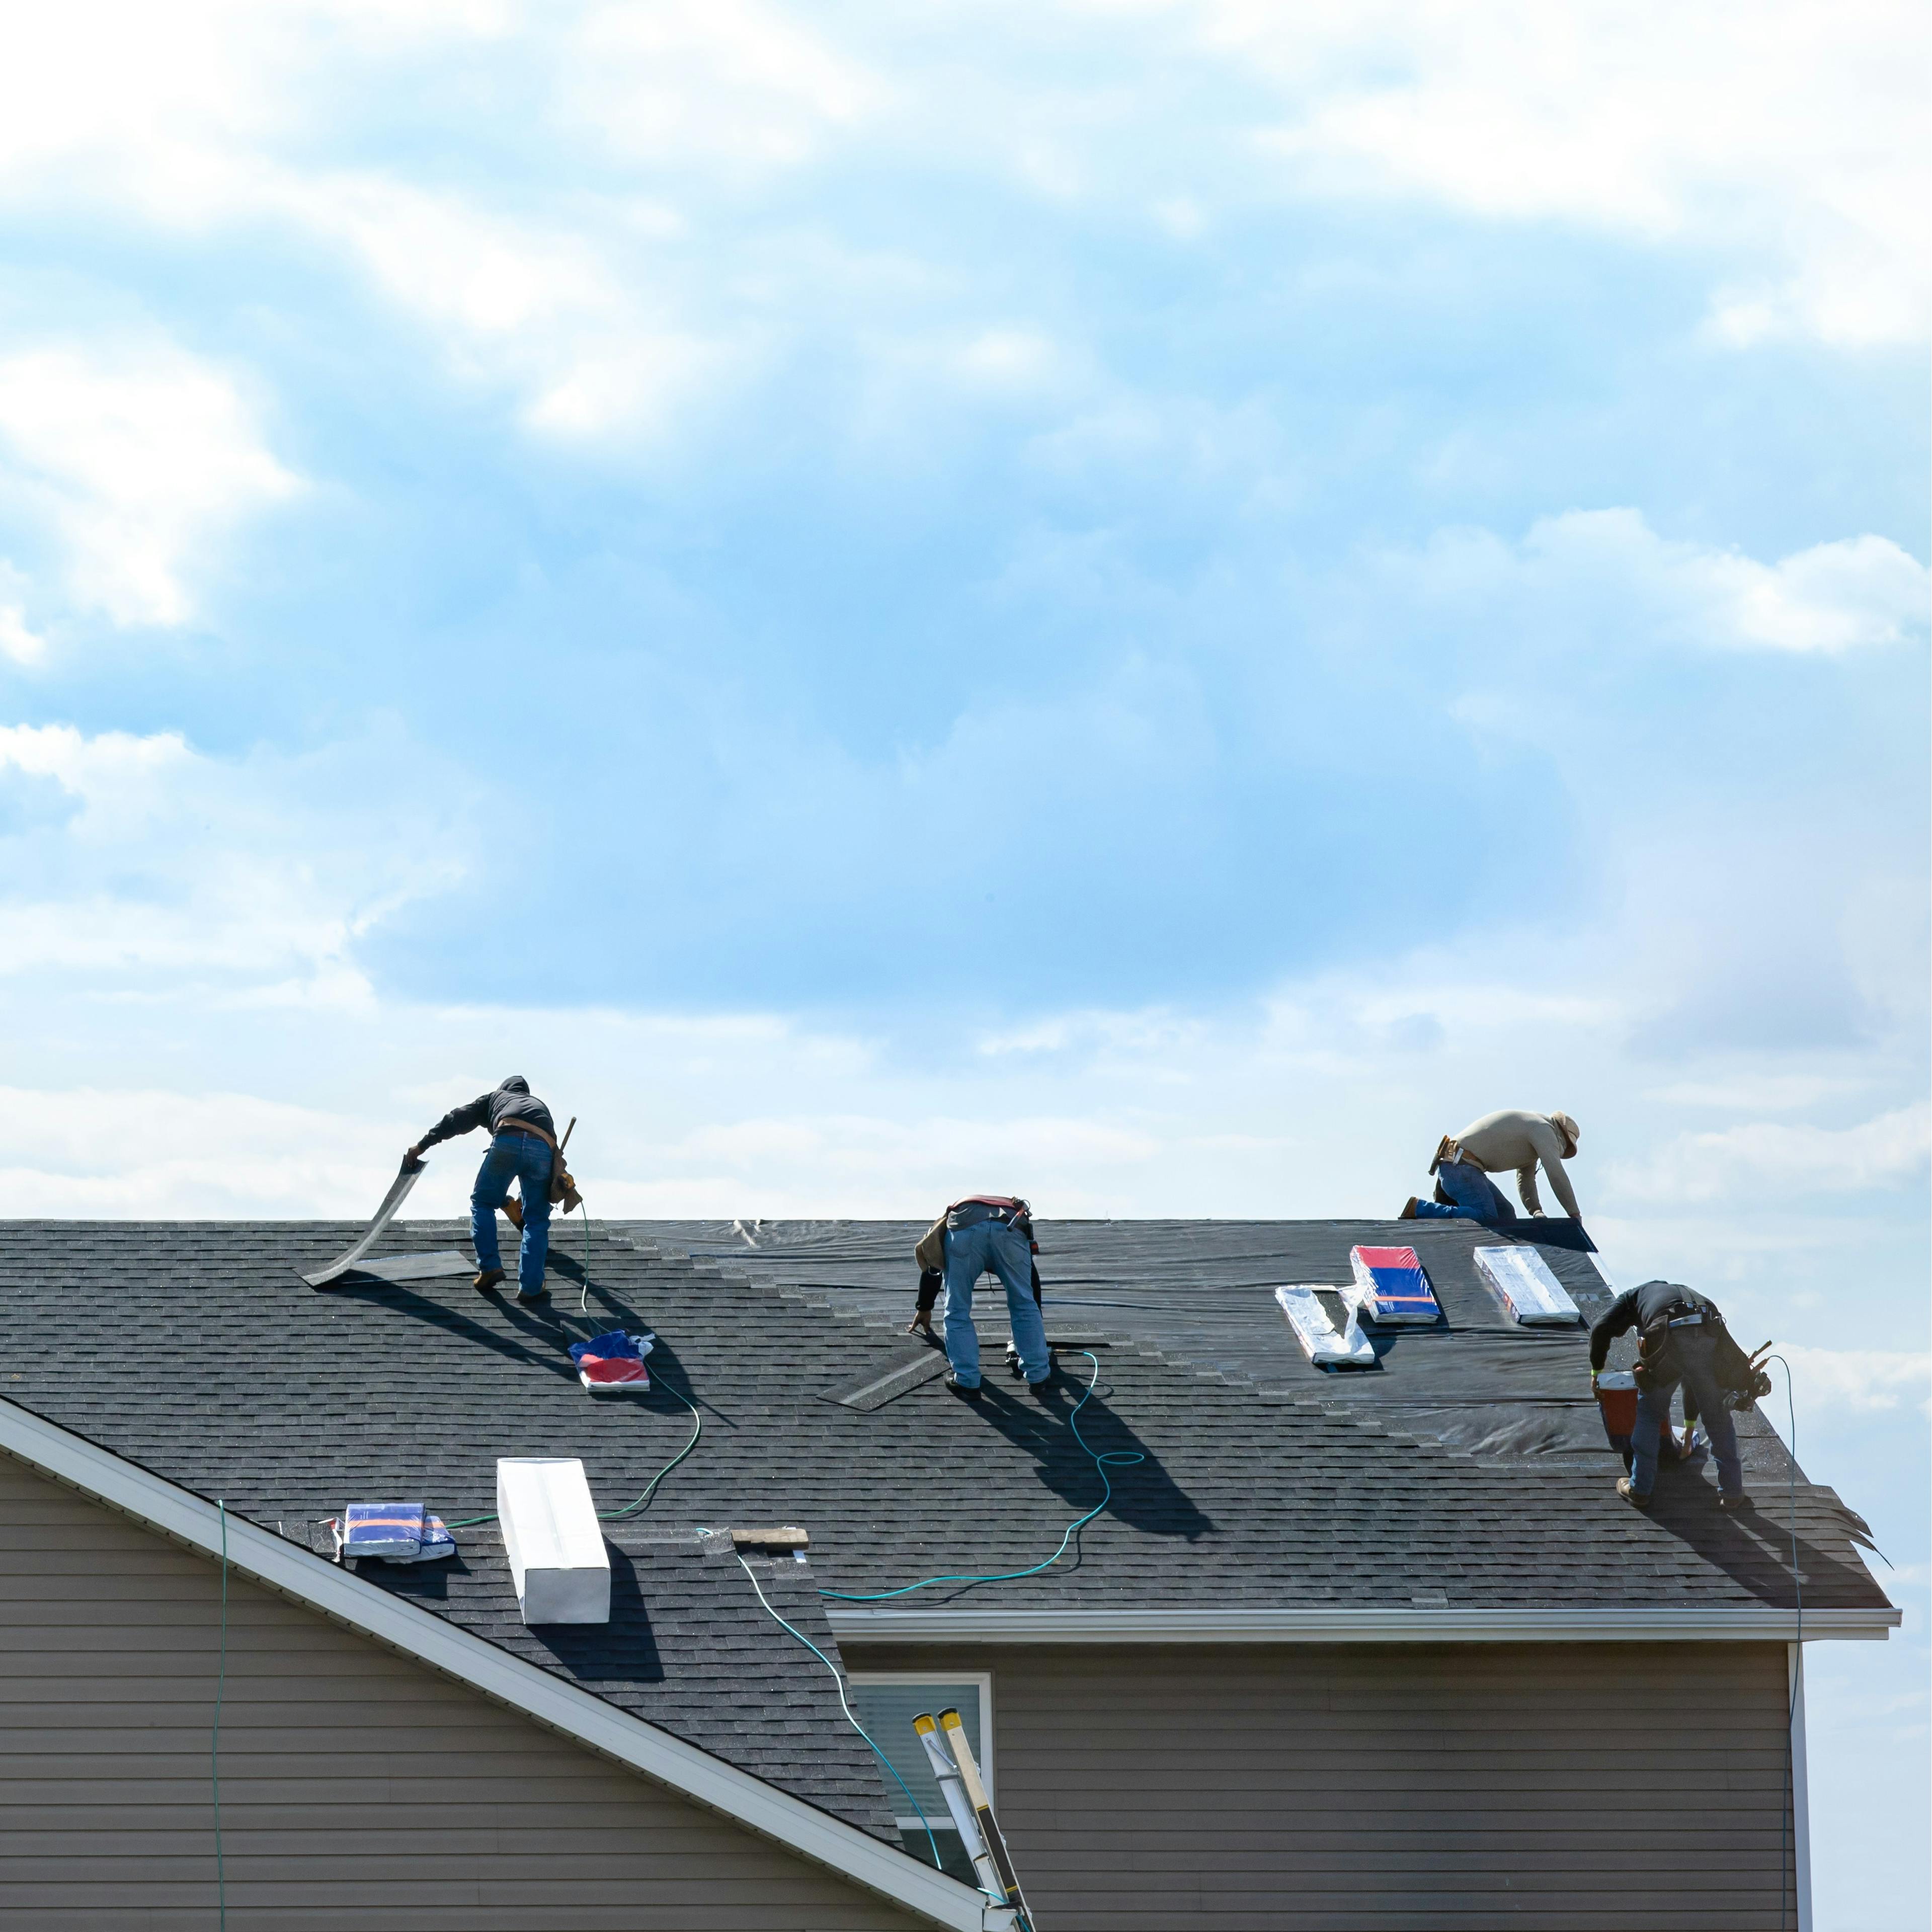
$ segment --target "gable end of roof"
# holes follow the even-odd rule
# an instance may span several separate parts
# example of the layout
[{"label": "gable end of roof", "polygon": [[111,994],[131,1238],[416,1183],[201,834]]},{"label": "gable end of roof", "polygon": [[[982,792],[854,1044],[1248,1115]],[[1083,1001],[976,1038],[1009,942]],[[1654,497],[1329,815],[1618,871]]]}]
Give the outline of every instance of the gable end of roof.
[{"label": "gable end of roof", "polygon": [[1010,1925],[1011,1915],[970,1888],[745,1771],[370,1584],[306,1550],[138,1466],[1,1397],[0,1449],[56,1480],[212,1559],[225,1559],[235,1571],[432,1668],[950,1932],[992,1932]]}]

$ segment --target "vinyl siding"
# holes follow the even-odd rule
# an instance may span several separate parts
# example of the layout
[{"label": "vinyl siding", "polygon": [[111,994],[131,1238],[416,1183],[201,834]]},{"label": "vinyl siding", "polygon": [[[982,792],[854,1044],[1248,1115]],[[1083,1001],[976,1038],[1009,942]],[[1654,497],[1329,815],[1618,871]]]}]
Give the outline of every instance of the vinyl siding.
[{"label": "vinyl siding", "polygon": [[1797,1927],[1786,1784],[1786,1654],[1783,1644],[976,1647],[847,1646],[851,1670],[992,1672],[998,1809],[1032,1905],[1050,1932],[1112,1932],[1204,1927],[1222,1932],[1627,1931],[1636,1926],[1695,1932],[1779,1928],[1780,1828],[1786,1864],[1783,1924]]},{"label": "vinyl siding", "polygon": [[[868,1932],[922,1924],[914,1916],[422,1666],[258,1587],[231,1576],[220,1768],[230,1932]],[[217,1567],[0,1455],[0,1926],[43,1932],[208,1932],[217,1922],[210,1753],[220,1589]]]}]

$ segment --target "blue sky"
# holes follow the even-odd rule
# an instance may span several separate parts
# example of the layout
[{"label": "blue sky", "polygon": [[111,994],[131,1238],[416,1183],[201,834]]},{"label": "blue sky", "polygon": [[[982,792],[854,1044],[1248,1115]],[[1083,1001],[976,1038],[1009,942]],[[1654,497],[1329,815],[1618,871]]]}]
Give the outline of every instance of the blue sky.
[{"label": "blue sky", "polygon": [[[1564,1106],[1584,1127],[1578,1185],[1614,1276],[1690,1279],[1792,1347],[1804,1454],[1877,1526],[1912,1628],[1892,1646],[1816,1655],[1812,1712],[1821,1929],[1924,1926],[1926,1684],[1928,542],[1924,20],[1904,6],[1367,4],[1319,20],[1239,0],[927,7],[317,3],[68,7],[16,29],[0,118],[0,996],[10,1024],[0,1151],[16,1213],[352,1214],[442,1108],[514,1068],[583,1122],[581,1170],[604,1212],[918,1213],[968,1186],[1023,1186],[1046,1213],[1382,1213],[1416,1186],[1437,1134],[1495,1105]],[[424,1184],[438,1212],[466,1191],[456,1156]]]}]

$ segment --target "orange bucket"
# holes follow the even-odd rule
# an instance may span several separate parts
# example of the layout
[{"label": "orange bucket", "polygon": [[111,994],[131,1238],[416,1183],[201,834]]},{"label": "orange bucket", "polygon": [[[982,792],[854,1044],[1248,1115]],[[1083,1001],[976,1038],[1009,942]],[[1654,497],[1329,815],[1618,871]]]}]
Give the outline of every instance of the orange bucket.
[{"label": "orange bucket", "polygon": [[1607,1433],[1614,1442],[1619,1438],[1628,1439],[1635,1429],[1639,1393],[1632,1372],[1624,1371],[1604,1372],[1598,1378],[1594,1389]]}]

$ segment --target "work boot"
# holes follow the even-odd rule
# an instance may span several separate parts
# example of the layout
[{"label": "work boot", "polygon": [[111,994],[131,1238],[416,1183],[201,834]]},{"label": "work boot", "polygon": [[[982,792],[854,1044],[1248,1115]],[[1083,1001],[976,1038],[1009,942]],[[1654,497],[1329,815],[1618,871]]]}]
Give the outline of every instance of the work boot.
[{"label": "work boot", "polygon": [[1750,1496],[1742,1492],[1733,1496],[1720,1495],[1720,1508],[1728,1512],[1738,1512],[1749,1509],[1754,1507]]},{"label": "work boot", "polygon": [[505,1270],[499,1268],[482,1270],[473,1278],[472,1286],[479,1294],[490,1294],[502,1286],[506,1279]]},{"label": "work boot", "polygon": [[966,1384],[958,1379],[956,1376],[949,1374],[946,1378],[946,1387],[954,1394],[968,1400],[977,1400],[982,1396],[982,1389],[980,1384]]},{"label": "work boot", "polygon": [[1405,1205],[1396,1218],[1402,1220],[1410,1220],[1418,1218],[1418,1197],[1411,1196],[1407,1200]]},{"label": "work boot", "polygon": [[520,1290],[514,1298],[520,1305],[527,1307],[544,1308],[550,1305],[550,1298],[548,1288],[541,1288],[532,1293],[526,1293]]},{"label": "work boot", "polygon": [[1634,1507],[1641,1510],[1647,1510],[1651,1505],[1652,1498],[1648,1495],[1640,1494],[1634,1490],[1630,1478],[1626,1477],[1618,1479],[1616,1487],[1618,1494],[1626,1499]]},{"label": "work boot", "polygon": [[513,1226],[520,1232],[524,1225],[524,1210],[520,1202],[513,1199],[506,1199],[502,1206],[501,1210]]}]

